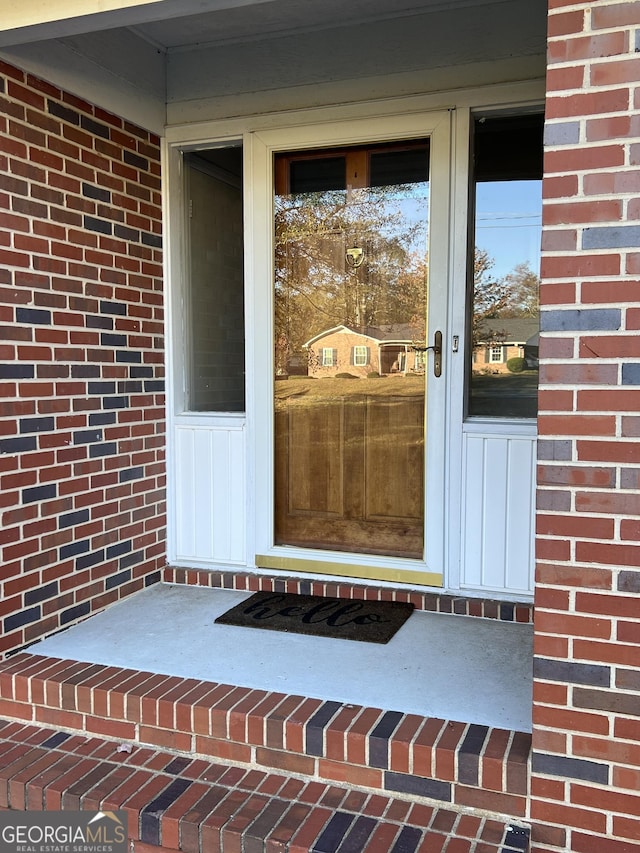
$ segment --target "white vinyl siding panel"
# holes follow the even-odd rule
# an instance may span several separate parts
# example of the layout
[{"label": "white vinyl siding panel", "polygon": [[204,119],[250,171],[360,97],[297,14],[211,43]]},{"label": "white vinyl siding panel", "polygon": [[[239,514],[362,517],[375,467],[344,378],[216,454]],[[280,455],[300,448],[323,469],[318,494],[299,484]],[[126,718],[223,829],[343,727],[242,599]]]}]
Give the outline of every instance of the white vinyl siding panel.
[{"label": "white vinyl siding panel", "polygon": [[534,494],[536,437],[465,433],[464,438],[463,472],[462,568],[461,575],[461,587],[466,588],[524,595],[532,593]]},{"label": "white vinyl siding panel", "polygon": [[189,561],[245,563],[246,517],[245,474],[245,432],[242,426],[190,426],[176,425],[176,498],[176,559]]}]

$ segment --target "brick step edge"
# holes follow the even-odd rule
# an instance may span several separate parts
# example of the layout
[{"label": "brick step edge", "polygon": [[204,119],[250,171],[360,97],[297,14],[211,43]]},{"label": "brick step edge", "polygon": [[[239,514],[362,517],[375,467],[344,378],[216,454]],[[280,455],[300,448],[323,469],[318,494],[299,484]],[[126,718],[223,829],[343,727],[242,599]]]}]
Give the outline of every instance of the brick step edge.
[{"label": "brick step edge", "polygon": [[130,850],[134,853],[222,853],[226,850],[261,853],[370,853],[526,853],[530,848],[530,829],[525,825],[471,812],[388,797],[378,793],[317,781],[300,779],[256,768],[244,768],[137,745],[122,745],[106,739],[0,719],[0,810],[123,810],[127,813]]},{"label": "brick step edge", "polygon": [[460,615],[518,623],[533,623],[534,611],[533,602],[516,601],[512,602],[502,600],[470,597],[466,595],[454,595],[358,584],[345,579],[339,583],[328,580],[299,578],[239,571],[222,571],[210,569],[198,569],[166,566],[161,577],[164,583],[253,592],[264,591],[315,595],[348,599],[388,600],[412,603],[417,610],[453,615]]},{"label": "brick step edge", "polygon": [[531,743],[531,734],[471,724],[240,687],[21,653],[0,665],[0,717],[83,732],[216,759],[376,790],[393,797],[416,796],[517,818],[525,817]]}]

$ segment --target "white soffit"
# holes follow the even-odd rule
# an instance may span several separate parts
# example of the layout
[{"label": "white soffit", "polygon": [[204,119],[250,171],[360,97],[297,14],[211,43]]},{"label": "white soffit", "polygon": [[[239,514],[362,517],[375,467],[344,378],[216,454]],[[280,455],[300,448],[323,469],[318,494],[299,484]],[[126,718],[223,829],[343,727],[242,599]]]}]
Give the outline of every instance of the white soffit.
[{"label": "white soffit", "polygon": [[[164,49],[185,48],[198,44],[213,43],[229,39],[245,39],[270,33],[299,31],[310,28],[343,26],[359,21],[374,21],[426,12],[460,10],[485,4],[486,0],[351,0],[347,3],[342,0],[55,0],[0,0],[0,47],[46,40],[122,27],[134,27],[145,37]],[[497,0],[507,6],[515,0]]]},{"label": "white soffit", "polygon": [[0,47],[125,26],[133,26],[159,20],[171,20],[195,14],[260,4],[271,0],[55,0],[2,0],[0,7]]}]

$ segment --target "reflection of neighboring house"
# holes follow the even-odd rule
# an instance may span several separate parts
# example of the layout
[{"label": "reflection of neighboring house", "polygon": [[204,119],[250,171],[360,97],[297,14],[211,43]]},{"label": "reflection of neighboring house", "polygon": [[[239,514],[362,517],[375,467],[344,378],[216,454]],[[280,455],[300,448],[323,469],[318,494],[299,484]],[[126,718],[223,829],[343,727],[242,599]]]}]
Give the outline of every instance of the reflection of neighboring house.
[{"label": "reflection of neighboring house", "polygon": [[389,374],[404,374],[424,371],[425,356],[424,343],[415,336],[416,329],[407,324],[393,324],[382,327],[368,327],[361,333],[344,325],[340,325],[324,331],[312,338],[303,345],[309,355],[308,375],[318,377],[328,377],[345,372],[364,377],[370,373]]},{"label": "reflection of neighboring house", "polygon": [[523,318],[505,318],[484,321],[478,332],[479,339],[473,351],[473,372],[508,372],[507,363],[510,358],[526,358],[528,368],[538,368],[538,346],[539,328],[537,319]]}]

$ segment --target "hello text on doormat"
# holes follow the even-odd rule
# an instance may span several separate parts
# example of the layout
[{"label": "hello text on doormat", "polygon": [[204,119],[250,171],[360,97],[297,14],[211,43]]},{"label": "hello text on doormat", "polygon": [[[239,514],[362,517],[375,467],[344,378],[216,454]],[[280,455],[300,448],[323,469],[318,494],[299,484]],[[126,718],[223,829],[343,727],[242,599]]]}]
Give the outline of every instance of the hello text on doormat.
[{"label": "hello text on doormat", "polygon": [[410,616],[414,608],[411,603],[383,601],[368,601],[357,599],[345,599],[287,593],[258,592],[217,618],[215,623],[334,638],[386,644]]}]

